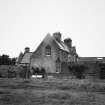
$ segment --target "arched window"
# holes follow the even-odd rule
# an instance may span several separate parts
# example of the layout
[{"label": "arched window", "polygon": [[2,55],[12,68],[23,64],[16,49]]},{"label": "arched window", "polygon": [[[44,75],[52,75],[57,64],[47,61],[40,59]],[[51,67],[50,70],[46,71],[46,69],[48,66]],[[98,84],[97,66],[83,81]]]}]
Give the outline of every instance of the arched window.
[{"label": "arched window", "polygon": [[59,58],[57,58],[56,63],[56,73],[60,73],[61,71],[61,63]]},{"label": "arched window", "polygon": [[49,45],[48,44],[45,48],[45,55],[47,56],[51,56],[51,46]]}]

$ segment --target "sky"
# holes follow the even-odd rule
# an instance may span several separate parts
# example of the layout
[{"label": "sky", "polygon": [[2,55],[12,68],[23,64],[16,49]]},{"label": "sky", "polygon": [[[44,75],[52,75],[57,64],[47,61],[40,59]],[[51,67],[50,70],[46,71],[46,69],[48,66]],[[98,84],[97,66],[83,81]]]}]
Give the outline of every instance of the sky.
[{"label": "sky", "polygon": [[0,55],[5,54],[9,55],[11,57],[16,57],[18,56],[20,52],[24,52],[24,48],[26,47],[30,47],[31,52],[35,51],[35,50],[41,42],[45,36],[49,33],[52,35],[55,32],[61,32],[62,34],[62,40],[64,40],[64,38],[71,38],[73,43],[73,46],[76,46],[76,49],[79,56],[86,57],[105,57],[105,5],[105,0],[0,0]]}]

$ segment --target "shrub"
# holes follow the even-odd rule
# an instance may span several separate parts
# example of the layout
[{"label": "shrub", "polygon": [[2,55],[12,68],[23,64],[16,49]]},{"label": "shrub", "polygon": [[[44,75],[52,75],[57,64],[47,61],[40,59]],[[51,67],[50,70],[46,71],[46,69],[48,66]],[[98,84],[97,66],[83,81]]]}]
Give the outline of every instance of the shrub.
[{"label": "shrub", "polygon": [[12,78],[16,77],[16,73],[17,72],[13,71],[8,70],[8,78]]},{"label": "shrub", "polygon": [[19,68],[19,72],[18,73],[19,77],[24,78],[29,78],[30,72],[28,67],[26,66],[20,66]]},{"label": "shrub", "polygon": [[84,75],[85,71],[88,67],[86,65],[80,64],[74,64],[69,66],[69,71],[73,73],[72,74],[76,76],[76,77],[80,79],[85,78]]},{"label": "shrub", "polygon": [[98,66],[99,64],[100,72],[100,77],[101,79],[105,79],[105,63],[99,63]]}]

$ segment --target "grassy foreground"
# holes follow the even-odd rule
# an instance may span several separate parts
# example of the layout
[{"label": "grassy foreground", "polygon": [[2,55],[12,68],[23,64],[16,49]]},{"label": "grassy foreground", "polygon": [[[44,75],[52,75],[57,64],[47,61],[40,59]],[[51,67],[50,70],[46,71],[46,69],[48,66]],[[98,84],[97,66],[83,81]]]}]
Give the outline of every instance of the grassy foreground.
[{"label": "grassy foreground", "polygon": [[105,105],[105,83],[103,82],[92,82],[88,80],[64,79],[43,79],[26,80],[20,79],[0,79],[0,105]]}]

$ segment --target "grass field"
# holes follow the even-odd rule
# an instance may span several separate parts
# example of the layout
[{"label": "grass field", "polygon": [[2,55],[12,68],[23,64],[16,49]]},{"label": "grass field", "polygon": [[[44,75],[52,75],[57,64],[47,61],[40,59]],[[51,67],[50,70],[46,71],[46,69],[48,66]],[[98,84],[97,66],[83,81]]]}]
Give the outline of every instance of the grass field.
[{"label": "grass field", "polygon": [[105,105],[105,83],[101,81],[92,82],[88,80],[81,80],[71,79],[73,80],[67,79],[32,79],[28,80],[18,79],[0,79],[0,105]]}]

